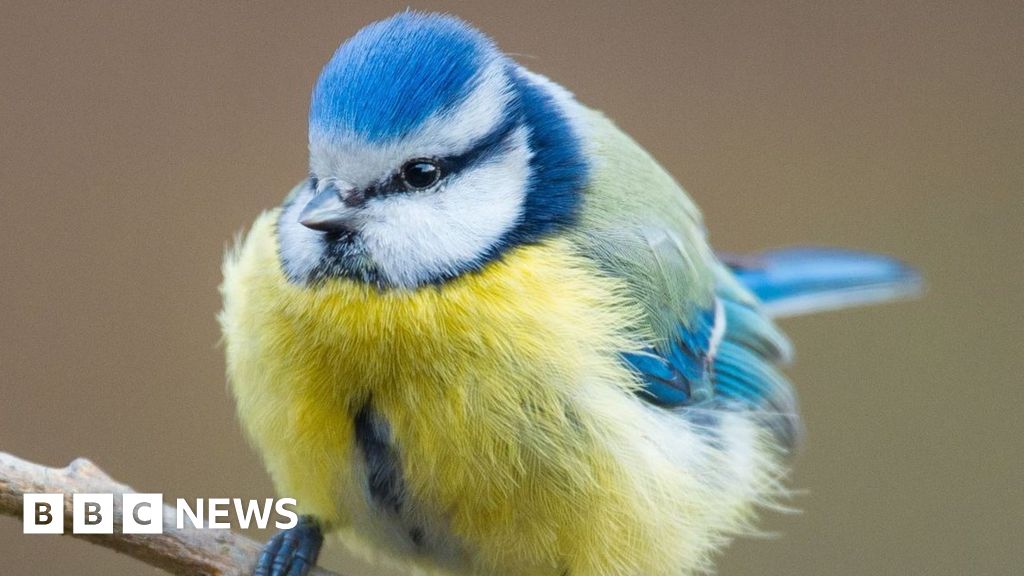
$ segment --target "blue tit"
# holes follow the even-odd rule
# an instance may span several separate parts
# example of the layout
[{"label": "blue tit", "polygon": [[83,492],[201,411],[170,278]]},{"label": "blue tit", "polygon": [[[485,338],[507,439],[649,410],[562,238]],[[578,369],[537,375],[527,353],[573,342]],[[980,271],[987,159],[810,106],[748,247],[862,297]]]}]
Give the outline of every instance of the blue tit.
[{"label": "blue tit", "polygon": [[514,62],[480,32],[452,16],[406,12],[364,28],[337,50],[316,81],[309,112],[309,173],[277,208],[262,214],[224,263],[222,324],[229,377],[242,426],[261,455],[280,495],[296,498],[302,522],[270,540],[256,568],[257,575],[305,574],[315,562],[324,534],[335,535],[354,553],[416,573],[552,576],[679,575],[709,570],[714,555],[730,538],[750,531],[757,508],[778,503],[786,494],[782,481],[801,428],[793,389],[779,371],[792,352],[772,317],[896,298],[916,291],[920,281],[911,269],[887,257],[838,250],[798,249],[724,259],[711,250],[698,208],[667,172],[611,120],[577,102],[566,89]]}]

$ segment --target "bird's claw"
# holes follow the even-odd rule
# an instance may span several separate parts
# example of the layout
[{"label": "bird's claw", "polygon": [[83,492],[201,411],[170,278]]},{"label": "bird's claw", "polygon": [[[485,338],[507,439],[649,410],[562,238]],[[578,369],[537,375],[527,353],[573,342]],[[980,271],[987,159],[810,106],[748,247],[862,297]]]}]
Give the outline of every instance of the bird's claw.
[{"label": "bird's claw", "polygon": [[297,525],[292,528],[278,532],[263,546],[252,576],[306,576],[316,563],[323,540],[323,536],[319,525],[312,516],[301,516]]}]

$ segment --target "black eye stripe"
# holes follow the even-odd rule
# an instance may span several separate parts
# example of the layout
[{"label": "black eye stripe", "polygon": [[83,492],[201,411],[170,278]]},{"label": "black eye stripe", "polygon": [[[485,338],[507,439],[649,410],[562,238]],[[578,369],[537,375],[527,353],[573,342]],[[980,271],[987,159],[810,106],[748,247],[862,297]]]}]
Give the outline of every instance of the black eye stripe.
[{"label": "black eye stripe", "polygon": [[[509,110],[501,123],[479,139],[467,150],[460,154],[443,158],[413,158],[407,161],[386,180],[366,187],[363,191],[362,198],[366,199],[389,196],[395,194],[428,190],[440,181],[457,174],[469,167],[485,160],[502,149],[511,135],[521,124],[521,115],[516,106]],[[434,165],[438,171],[437,179],[429,184],[418,186],[407,177],[404,170],[414,163],[428,163]]]},{"label": "black eye stripe", "polygon": [[456,173],[490,156],[502,148],[508,138],[520,124],[520,118],[518,113],[511,111],[506,116],[504,120],[487,134],[479,139],[469,150],[458,155],[446,158],[445,161],[450,173]]}]

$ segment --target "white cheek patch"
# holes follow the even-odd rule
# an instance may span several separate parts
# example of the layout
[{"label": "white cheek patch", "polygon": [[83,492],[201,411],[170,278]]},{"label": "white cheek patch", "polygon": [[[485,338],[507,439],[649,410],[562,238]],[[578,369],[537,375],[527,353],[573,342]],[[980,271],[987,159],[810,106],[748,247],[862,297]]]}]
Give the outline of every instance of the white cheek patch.
[{"label": "white cheek patch", "polygon": [[313,195],[308,185],[304,183],[299,185],[300,190],[293,191],[294,197],[291,203],[284,210],[278,221],[277,225],[280,259],[290,277],[294,279],[307,277],[319,263],[323,252],[323,234],[305,227],[298,223],[299,214]]},{"label": "white cheek patch", "polygon": [[484,256],[520,221],[524,207],[530,159],[526,129],[520,127],[512,135],[503,151],[477,165],[468,167],[436,192],[412,192],[390,196],[369,202],[365,208],[360,233],[365,247],[383,278],[393,285],[403,287],[414,287],[445,275],[458,273]]}]

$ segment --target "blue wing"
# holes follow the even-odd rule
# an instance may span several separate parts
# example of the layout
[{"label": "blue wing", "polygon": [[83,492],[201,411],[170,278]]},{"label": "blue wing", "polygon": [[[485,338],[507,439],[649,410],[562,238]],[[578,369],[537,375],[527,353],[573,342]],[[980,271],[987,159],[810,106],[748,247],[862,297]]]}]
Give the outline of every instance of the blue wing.
[{"label": "blue wing", "polygon": [[715,306],[700,310],[688,329],[681,322],[667,354],[660,354],[652,348],[636,353],[623,354],[625,361],[640,375],[643,385],[640,394],[649,401],[665,408],[683,409],[688,408],[742,410],[756,414],[776,435],[781,445],[791,447],[796,444],[800,431],[796,399],[791,387],[775,366],[790,360],[790,344],[759,307],[753,298],[723,266],[717,270]]},{"label": "blue wing", "polygon": [[671,407],[698,404],[709,401],[713,398],[711,375],[711,344],[716,318],[722,312],[715,307],[702,309],[696,312],[694,321],[689,323],[689,327],[681,323],[677,327],[668,344],[666,353],[660,353],[653,346],[639,352],[622,353],[623,359],[643,378],[644,386],[641,392],[647,400],[659,405]]},{"label": "blue wing", "polygon": [[769,429],[773,431],[781,446],[790,449],[797,444],[802,431],[796,396],[789,381],[779,371],[778,366],[789,362],[793,356],[790,343],[769,318],[759,304],[728,270],[723,267],[718,272],[717,294],[725,310],[725,325],[723,337],[713,358],[715,399],[717,406],[724,409],[749,411]]},{"label": "blue wing", "polygon": [[800,436],[797,402],[791,386],[776,367],[791,360],[790,344],[770,318],[886,301],[920,292],[921,279],[914,270],[893,259],[883,256],[839,249],[793,248],[747,257],[725,256],[727,266],[716,267],[715,306],[697,311],[692,321],[680,322],[666,354],[651,349],[623,355],[625,360],[641,376],[643,397],[656,404],[670,408],[696,407],[747,411],[757,416],[775,433],[783,446],[792,447]]}]

